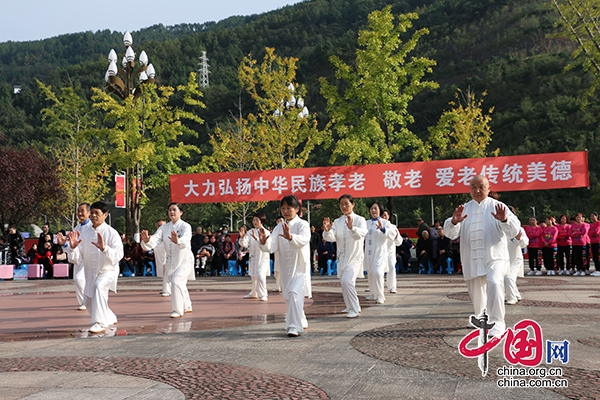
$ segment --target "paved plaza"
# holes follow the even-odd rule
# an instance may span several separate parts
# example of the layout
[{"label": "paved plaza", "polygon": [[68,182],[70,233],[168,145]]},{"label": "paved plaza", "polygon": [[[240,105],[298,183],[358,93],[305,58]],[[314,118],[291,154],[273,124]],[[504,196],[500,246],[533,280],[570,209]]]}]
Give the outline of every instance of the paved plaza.
[{"label": "paved plaza", "polygon": [[[600,398],[600,278],[563,276],[518,278],[523,300],[519,304],[507,307],[507,328],[527,319],[537,322],[542,329],[544,342],[569,340],[567,365],[554,358],[549,366],[544,358],[539,366],[561,372],[567,388],[498,388],[498,369],[509,365],[503,354],[504,341],[489,352],[489,373],[483,378],[476,359],[462,357],[458,350],[460,340],[473,330],[466,327],[472,307],[461,275],[427,275],[399,274],[397,294],[389,294],[383,306],[365,299],[366,279],[358,279],[357,286],[363,312],[359,318],[349,319],[340,311],[344,308],[339,281],[333,277],[313,276],[313,298],[306,301],[305,308],[310,327],[298,338],[288,338],[284,332],[285,305],[280,293],[271,292],[268,302],[242,299],[251,286],[247,277],[207,277],[188,283],[194,311],[178,319],[170,319],[170,298],[159,297],[160,279],[150,277],[120,278],[118,294],[110,294],[110,305],[118,317],[118,323],[102,335],[88,335],[90,320],[87,311],[77,311],[73,285],[71,280],[0,281],[0,399],[194,399],[519,399]],[[269,289],[274,289],[274,280],[268,278]]]}]

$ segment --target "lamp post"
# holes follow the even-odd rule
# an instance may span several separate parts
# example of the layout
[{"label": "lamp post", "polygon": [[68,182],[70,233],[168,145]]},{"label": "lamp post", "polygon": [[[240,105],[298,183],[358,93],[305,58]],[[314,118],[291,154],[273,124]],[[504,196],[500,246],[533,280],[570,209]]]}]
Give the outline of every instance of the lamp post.
[{"label": "lamp post", "polygon": [[[131,34],[127,31],[122,39],[126,49],[119,66],[116,50],[111,49],[108,56],[108,68],[105,74],[106,90],[117,95],[120,99],[124,101],[131,96],[136,100],[143,92],[143,86],[148,83],[154,83],[155,69],[148,61],[148,57],[145,51],[140,52],[138,60],[139,66],[136,62],[136,55],[132,47],[133,41]],[[126,232],[127,237],[133,237],[136,242],[140,241],[139,230],[139,225],[141,213],[141,198],[143,170],[137,163],[135,166],[125,168],[125,190]],[[125,142],[125,152],[130,152],[130,146]],[[142,122],[142,134],[145,126]]]}]

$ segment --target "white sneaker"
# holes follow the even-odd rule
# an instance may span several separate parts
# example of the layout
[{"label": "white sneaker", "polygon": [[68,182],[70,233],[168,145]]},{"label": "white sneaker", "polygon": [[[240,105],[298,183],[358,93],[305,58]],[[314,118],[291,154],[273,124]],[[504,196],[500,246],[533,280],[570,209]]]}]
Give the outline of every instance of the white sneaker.
[{"label": "white sneaker", "polygon": [[377,299],[376,302],[376,304],[384,304],[384,300],[380,299]]},{"label": "white sneaker", "polygon": [[508,305],[514,305],[518,303],[518,301],[516,300],[509,300],[505,301],[505,304]]},{"label": "white sneaker", "polygon": [[345,317],[350,318],[357,318],[359,315],[360,314],[354,311],[349,311],[348,315]]},{"label": "white sneaker", "polygon": [[553,270],[549,270],[551,271],[548,271],[548,275],[555,276],[556,274],[557,273]]},{"label": "white sneaker", "polygon": [[542,274],[541,270],[537,270],[539,271],[536,271],[534,275],[537,276],[541,276]]},{"label": "white sneaker", "polygon": [[559,270],[558,273],[558,275],[562,276],[562,274],[563,276],[565,271],[564,270]]},{"label": "white sneaker", "polygon": [[376,298],[372,295],[368,295],[370,296],[366,296],[366,300],[373,300]]},{"label": "white sneaker", "polygon": [[596,270],[596,271],[590,274],[592,276],[600,276],[600,271]]},{"label": "white sneaker", "polygon": [[185,309],[184,311],[184,315],[186,313],[192,313],[193,311],[193,309],[191,308],[187,309]]},{"label": "white sneaker", "polygon": [[87,310],[86,306],[84,305],[80,305],[78,308],[78,310]]},{"label": "white sneaker", "polygon": [[393,289],[392,288],[389,292],[392,294],[397,294],[397,290]]},{"label": "white sneaker", "polygon": [[291,328],[288,329],[287,334],[288,337],[298,337],[299,335],[297,329],[291,327]]},{"label": "white sneaker", "polygon": [[525,275],[530,276],[536,275],[535,274],[535,270],[531,270]]},{"label": "white sneaker", "polygon": [[584,273],[584,275],[587,275],[585,276],[590,275],[590,271],[589,270],[585,270]]},{"label": "white sneaker", "polygon": [[342,310],[341,313],[347,313],[350,311],[346,308]]},{"label": "white sneaker", "polygon": [[565,271],[564,275],[568,276],[571,275],[571,271],[569,270],[565,270]]},{"label": "white sneaker", "polygon": [[252,294],[248,294],[246,295],[242,298],[247,299],[256,299],[259,297],[255,296],[250,295]]},{"label": "white sneaker", "polygon": [[172,318],[179,318],[183,316],[181,315],[175,311],[174,310],[170,316]]},{"label": "white sneaker", "polygon": [[495,327],[488,331],[488,337],[492,338],[493,337],[501,337],[504,333],[506,331],[503,331]]},{"label": "white sneaker", "polygon": [[171,296],[171,294],[166,292],[162,292],[159,294],[163,297],[167,297]]},{"label": "white sneaker", "polygon": [[580,275],[579,271],[574,271],[576,272],[573,272],[572,276],[579,276]]},{"label": "white sneaker", "polygon": [[366,292],[370,292],[370,288],[366,288],[365,291]]},{"label": "white sneaker", "polygon": [[90,327],[89,332],[94,333],[100,333],[105,332],[105,328],[99,323],[95,323]]},{"label": "white sneaker", "polygon": [[260,301],[268,301],[268,297],[266,296],[259,298]]}]

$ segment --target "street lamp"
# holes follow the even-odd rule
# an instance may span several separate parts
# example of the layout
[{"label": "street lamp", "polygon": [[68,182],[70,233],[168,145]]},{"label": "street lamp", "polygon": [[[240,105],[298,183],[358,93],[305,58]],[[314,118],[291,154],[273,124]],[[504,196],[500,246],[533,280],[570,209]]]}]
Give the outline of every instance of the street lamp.
[{"label": "street lamp", "polygon": [[534,219],[536,216],[536,211],[535,206],[530,206],[531,210],[532,208],[533,214]]},{"label": "street lamp", "polygon": [[395,225],[398,226],[398,215],[395,213],[393,214],[395,218]]},{"label": "street lamp", "polygon": [[[142,94],[144,85],[148,83],[154,83],[155,71],[153,65],[149,63],[148,57],[145,51],[141,52],[138,58],[139,65],[135,63],[136,54],[132,47],[133,39],[130,32],[126,32],[123,38],[125,49],[124,55],[119,66],[117,54],[114,49],[110,50],[108,57],[108,67],[105,74],[106,90],[117,95],[122,101],[133,95],[135,100]],[[139,243],[139,224],[141,211],[142,169],[139,164],[132,167],[126,167],[125,172],[125,185],[126,233],[127,237],[133,237],[135,241]],[[125,143],[125,153],[130,151],[129,143]],[[145,128],[142,123],[142,130]]]}]

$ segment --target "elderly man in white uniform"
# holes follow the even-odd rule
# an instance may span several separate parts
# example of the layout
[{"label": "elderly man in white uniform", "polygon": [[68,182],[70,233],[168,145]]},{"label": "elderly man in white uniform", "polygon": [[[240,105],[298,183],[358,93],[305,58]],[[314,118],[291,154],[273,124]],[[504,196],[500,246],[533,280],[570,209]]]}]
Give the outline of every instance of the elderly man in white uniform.
[{"label": "elderly man in white uniform", "polygon": [[[521,273],[522,277],[523,265],[524,259],[522,249],[526,248],[529,244],[529,239],[525,232],[524,228],[520,227],[517,235],[509,240],[508,245],[510,260],[510,271],[505,275],[506,304],[513,305],[517,303],[521,298],[521,296],[516,283],[518,275]],[[511,210],[516,216],[516,211],[511,206]]]},{"label": "elderly man in white uniform", "polygon": [[382,212],[382,217],[389,222],[390,230],[393,231],[389,234],[387,243],[388,249],[388,260],[387,283],[387,288],[391,294],[397,294],[397,287],[396,266],[397,260],[396,247],[402,245],[403,239],[395,225],[390,222],[390,214],[389,210],[385,209]]},{"label": "elderly man in white uniform", "polygon": [[[75,286],[76,298],[79,305],[78,310],[86,310],[87,308],[85,304],[85,284],[86,286],[85,272],[83,262],[74,264],[73,269],[73,279]],[[73,229],[80,232],[91,227],[92,225],[89,218],[90,214],[90,204],[86,203],[80,203],[77,209],[77,217],[80,223]],[[68,246],[68,242],[64,245]]]},{"label": "elderly man in white uniform", "polygon": [[348,194],[344,194],[339,199],[339,205],[343,215],[335,220],[332,225],[329,218],[325,218],[323,222],[323,236],[327,242],[337,242],[338,276],[341,283],[343,296],[346,308],[342,311],[348,313],[346,318],[354,318],[358,317],[361,310],[355,286],[357,276],[363,270],[364,250],[364,239],[367,233],[366,219],[353,213],[354,205],[354,200],[352,196]]},{"label": "elderly man in white uniform", "polygon": [[[85,296],[85,304],[91,316],[92,324],[89,330],[92,333],[100,333],[105,331],[107,327],[117,323],[117,318],[108,305],[108,297],[109,289],[116,293],[119,270],[119,262],[123,257],[123,244],[119,233],[104,222],[108,215],[108,206],[102,202],[96,202],[91,205],[90,219],[92,226],[81,231],[74,230],[68,234],[69,244],[67,250],[69,258],[74,264],[83,263],[86,277]],[[64,246],[66,242],[66,238],[60,234],[57,237],[58,243]]]},{"label": "elderly man in white uniform", "polygon": [[488,178],[481,176],[475,176],[470,182],[470,193],[473,200],[456,208],[452,216],[445,221],[444,228],[446,234],[451,240],[460,237],[460,249],[462,269],[469,293],[474,305],[474,311],[477,316],[481,315],[483,309],[487,310],[490,323],[496,323],[488,334],[492,336],[500,336],[505,332],[504,277],[509,270],[510,264],[508,248],[508,240],[519,233],[520,223],[516,216],[510,211],[506,205],[488,196],[490,190]]},{"label": "elderly man in white uniform", "polygon": [[[264,213],[256,213],[253,217],[252,222],[254,227],[247,232],[243,229],[240,229],[239,234],[240,237],[239,242],[242,247],[247,247],[249,256],[248,267],[248,274],[251,278],[251,291],[243,299],[257,299],[264,301],[268,301],[268,293],[266,283],[266,278],[270,273],[270,260],[269,253],[261,250],[259,240],[260,230],[266,222],[266,217]],[[268,235],[269,233],[266,229],[264,234]]]},{"label": "elderly man in white uniform", "polygon": [[286,332],[289,337],[296,337],[308,327],[307,321],[304,312],[304,297],[305,275],[311,266],[310,249],[310,240],[311,234],[308,222],[299,218],[298,214],[300,207],[300,203],[296,196],[288,195],[283,198],[280,203],[280,211],[285,220],[276,226],[271,235],[267,235],[266,229],[262,228],[259,231],[260,246],[263,251],[275,254],[275,263],[279,262],[280,268],[280,279],[282,294],[287,306]]},{"label": "elderly man in white uniform", "polygon": [[148,251],[159,246],[164,246],[166,257],[166,265],[169,270],[168,275],[168,280],[171,285],[171,307],[172,309],[171,318],[177,318],[181,317],[188,312],[192,312],[192,305],[187,288],[187,283],[188,279],[193,272],[194,262],[194,256],[191,250],[191,239],[192,233],[191,226],[181,219],[183,212],[180,203],[170,203],[168,210],[170,222],[163,225],[150,237],[147,230],[141,231],[141,245],[144,250]]},{"label": "elderly man in white uniform", "polygon": [[[156,268],[156,272],[157,276],[162,278],[162,287],[160,295],[164,297],[169,297],[171,293],[170,283],[168,279],[169,277],[169,271],[168,267],[166,263],[166,254],[164,246],[157,246],[154,250],[154,255]],[[166,223],[165,219],[161,219],[157,221],[156,226],[157,229]]]},{"label": "elderly man in white uniform", "polygon": [[377,304],[382,304],[385,302],[384,277],[389,268],[388,261],[388,244],[389,240],[393,240],[397,233],[391,228],[391,224],[380,216],[383,208],[375,201],[370,207],[370,212],[371,218],[367,221],[367,233],[365,237],[364,264],[364,268],[368,274],[368,278],[371,295],[366,298],[375,300]]}]

